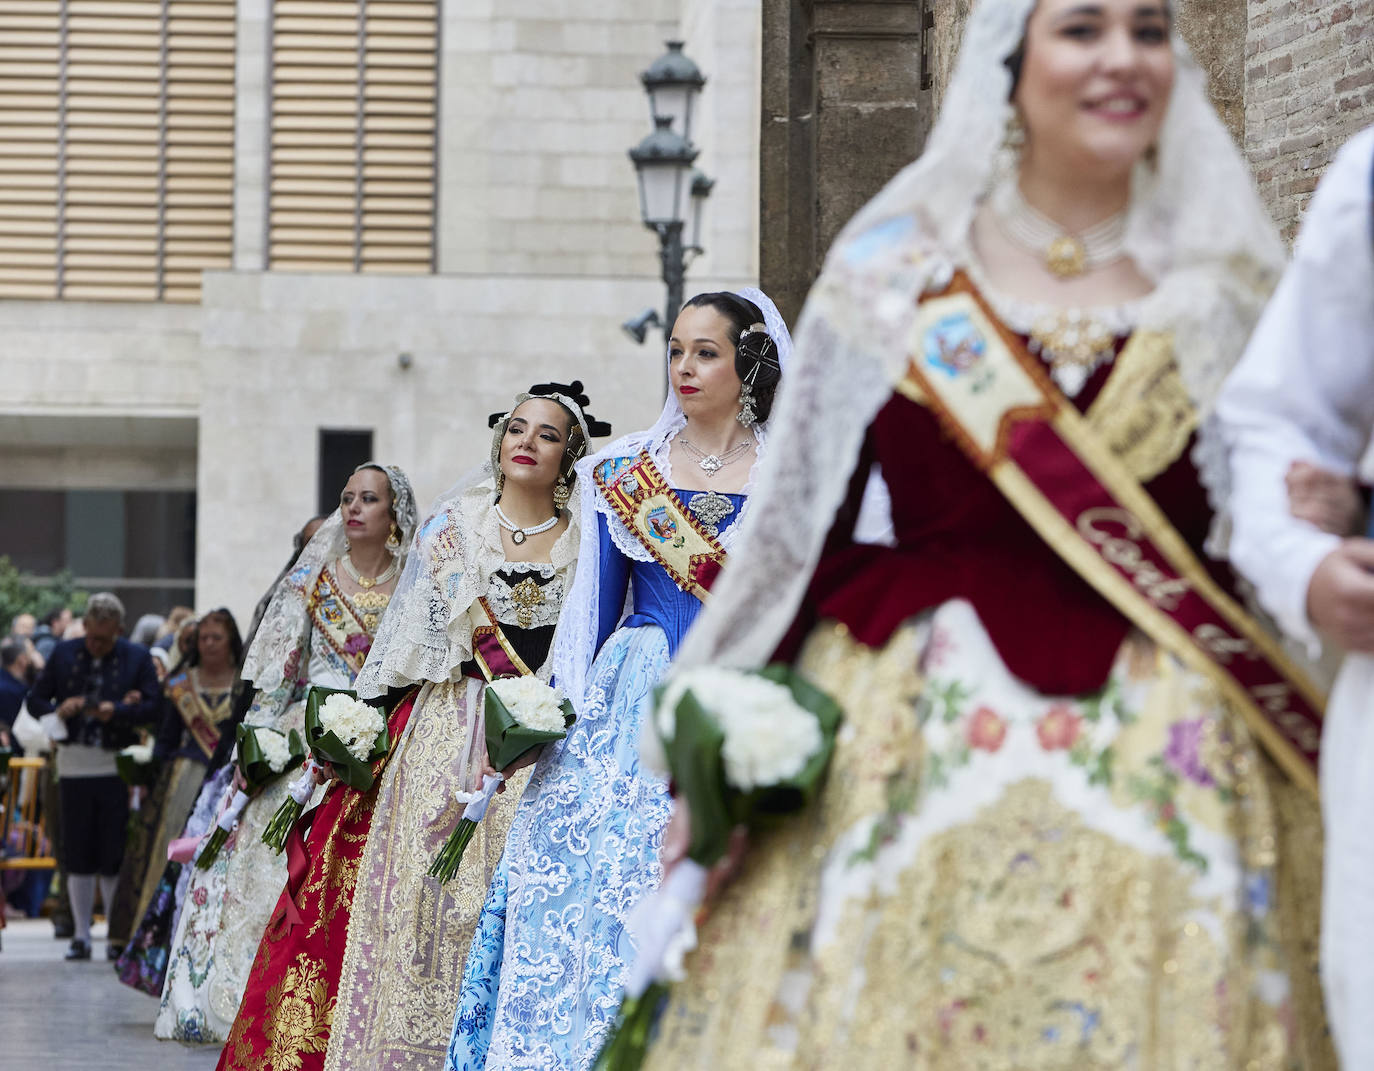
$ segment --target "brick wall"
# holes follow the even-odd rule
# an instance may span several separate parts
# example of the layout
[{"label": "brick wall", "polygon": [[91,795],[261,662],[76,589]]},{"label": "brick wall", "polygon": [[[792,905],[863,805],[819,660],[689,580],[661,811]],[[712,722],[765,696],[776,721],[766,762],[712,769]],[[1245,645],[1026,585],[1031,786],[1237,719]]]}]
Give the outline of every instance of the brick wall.
[{"label": "brick wall", "polygon": [[1245,82],[1245,145],[1261,193],[1287,239],[1295,235],[1304,207],[1330,158],[1350,136],[1374,121],[1374,0],[1249,0]]}]

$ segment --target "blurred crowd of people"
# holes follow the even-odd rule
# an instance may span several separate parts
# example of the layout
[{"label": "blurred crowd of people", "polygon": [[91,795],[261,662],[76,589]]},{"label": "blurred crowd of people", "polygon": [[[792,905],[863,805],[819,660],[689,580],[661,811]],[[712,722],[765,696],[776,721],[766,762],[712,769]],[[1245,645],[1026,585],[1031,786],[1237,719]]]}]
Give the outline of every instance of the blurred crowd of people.
[{"label": "blurred crowd of people", "polygon": [[[0,646],[0,746],[9,756],[43,759],[34,779],[21,786],[17,777],[10,796],[4,855],[11,857],[29,849],[57,861],[56,869],[7,869],[2,884],[6,913],[51,916],[56,938],[72,938],[68,959],[89,959],[91,922],[98,889],[100,909],[109,917],[117,901],[127,841],[133,834],[128,817],[148,801],[150,786],[127,783],[118,770],[120,752],[168,737],[165,683],[203,662],[201,634],[204,623],[189,606],[175,606],[162,614],[144,614],[127,631],[123,605],[114,594],[103,592],[90,596],[80,617],[65,605],[38,617],[27,612],[15,615]],[[227,648],[222,632],[238,633],[227,610],[217,612],[229,625],[210,629],[211,644]],[[32,798],[27,813],[42,823],[38,831],[24,830],[23,796]],[[221,659],[220,673],[232,683],[234,667]],[[117,959],[121,944],[112,941],[107,955]]]}]

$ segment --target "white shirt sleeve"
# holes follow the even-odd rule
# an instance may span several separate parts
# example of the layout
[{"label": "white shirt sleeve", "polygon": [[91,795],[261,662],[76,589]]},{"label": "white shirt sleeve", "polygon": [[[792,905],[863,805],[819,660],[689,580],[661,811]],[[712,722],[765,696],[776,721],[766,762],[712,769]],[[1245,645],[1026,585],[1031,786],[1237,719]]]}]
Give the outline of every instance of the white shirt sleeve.
[{"label": "white shirt sleeve", "polygon": [[1291,516],[1284,479],[1291,462],[1305,460],[1330,470],[1353,475],[1374,431],[1374,229],[1371,225],[1371,168],[1374,164],[1374,127],[1352,138],[1333,161],[1311,202],[1291,263],[1223,392],[1218,411],[1231,452],[1233,533],[1230,554],[1233,563],[1255,586],[1261,603],[1290,635],[1317,654],[1321,643],[1306,614],[1306,593],[1315,567],[1341,540]]}]

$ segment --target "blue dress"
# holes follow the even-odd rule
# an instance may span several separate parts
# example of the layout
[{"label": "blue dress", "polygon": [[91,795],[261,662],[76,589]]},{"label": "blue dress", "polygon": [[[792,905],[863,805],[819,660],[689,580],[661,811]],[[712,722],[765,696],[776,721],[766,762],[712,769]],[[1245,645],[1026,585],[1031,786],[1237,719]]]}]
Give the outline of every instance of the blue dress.
[{"label": "blue dress", "polygon": [[[640,729],[651,709],[652,695],[702,603],[680,590],[659,564],[630,560],[614,545],[604,517],[598,515],[600,571],[598,653],[590,673],[581,713],[565,740],[540,760],[523,796],[466,961],[448,1059],[449,1071],[476,1071],[485,1067],[583,1070],[591,1065],[618,1010],[625,973],[633,958],[633,946],[624,926],[631,910],[660,880],[658,849],[672,807],[666,784],[639,765]],[[744,496],[728,495],[735,510],[717,525],[722,530],[738,519]],[[622,617],[628,590],[632,611]],[[692,492],[677,492],[688,503]]]}]

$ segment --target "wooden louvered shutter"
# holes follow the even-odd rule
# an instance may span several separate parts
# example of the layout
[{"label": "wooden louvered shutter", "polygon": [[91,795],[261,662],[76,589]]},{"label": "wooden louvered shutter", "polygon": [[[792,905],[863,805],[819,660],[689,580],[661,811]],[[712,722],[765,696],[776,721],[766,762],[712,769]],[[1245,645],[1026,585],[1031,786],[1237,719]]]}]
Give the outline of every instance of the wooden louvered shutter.
[{"label": "wooden louvered shutter", "polygon": [[269,229],[269,267],[280,270],[429,272],[434,268],[438,4],[392,0],[278,0],[273,6]]},{"label": "wooden louvered shutter", "polygon": [[0,0],[0,297],[198,301],[202,267],[229,267],[232,259],[234,36],[234,0]]},{"label": "wooden louvered shutter", "polygon": [[68,0],[66,7],[65,151],[62,226],[62,297],[86,299],[156,299],[159,295],[159,258],[163,43],[162,4],[156,0]]},{"label": "wooden louvered shutter", "polygon": [[22,298],[56,298],[58,287],[58,203],[60,90],[62,15],[60,5],[50,0],[0,0],[0,296]]},{"label": "wooden louvered shutter", "polygon": [[167,137],[164,196],[163,259],[165,300],[199,301],[201,269],[231,267],[233,247],[235,0],[169,0],[166,120]]}]

